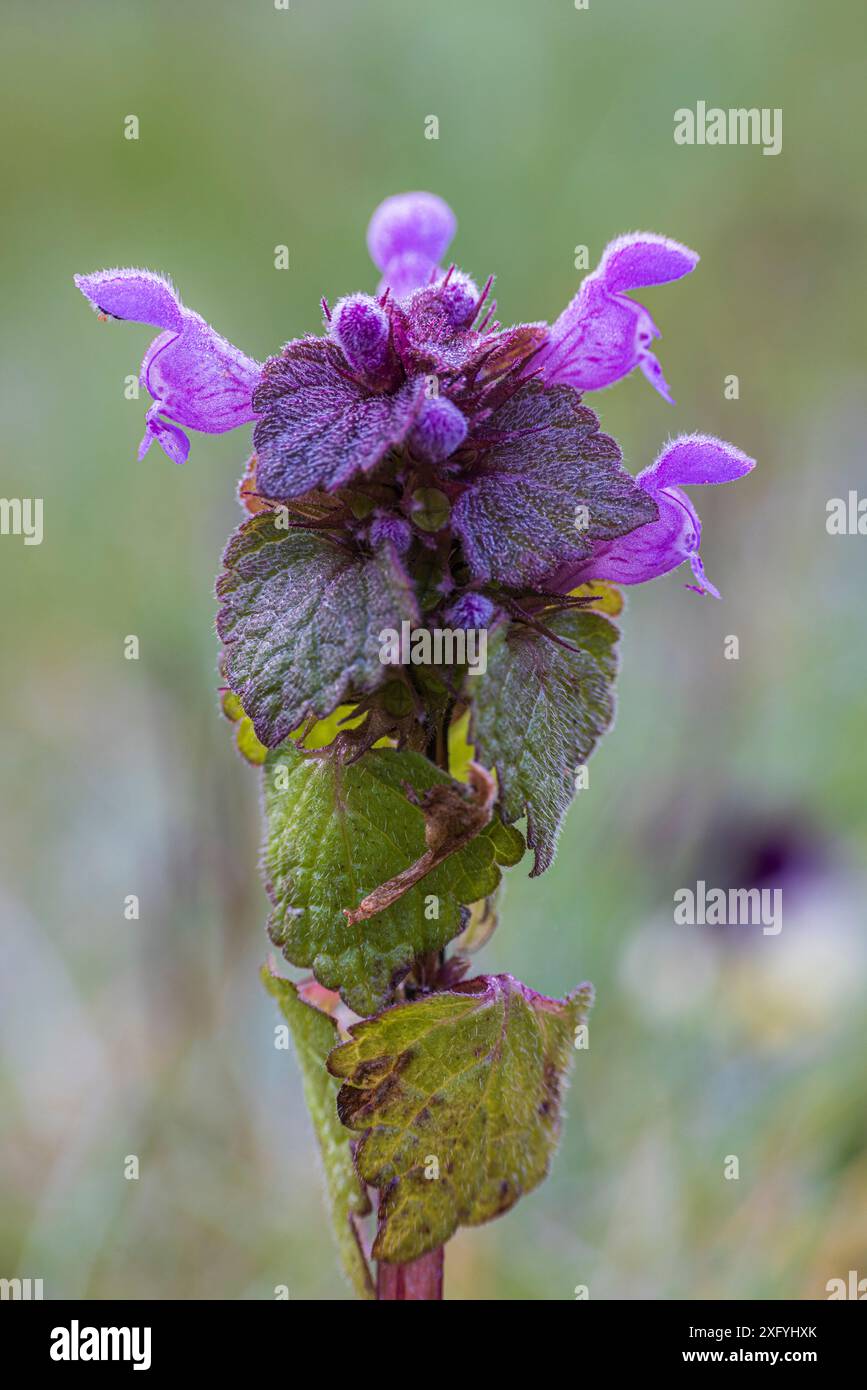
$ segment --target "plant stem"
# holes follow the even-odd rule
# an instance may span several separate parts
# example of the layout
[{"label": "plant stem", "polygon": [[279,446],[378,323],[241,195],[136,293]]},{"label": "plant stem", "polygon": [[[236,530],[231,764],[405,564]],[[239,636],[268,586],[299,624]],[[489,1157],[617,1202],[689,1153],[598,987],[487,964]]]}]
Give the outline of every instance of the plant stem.
[{"label": "plant stem", "polygon": [[[438,1301],[443,1299],[444,1261],[444,1247],[440,1246],[428,1254],[406,1264],[377,1263],[377,1301]],[[429,741],[426,756],[431,761],[448,773],[448,730],[454,705],[451,701],[444,718]],[[441,964],[441,953],[433,953],[420,962],[420,978],[424,980],[428,971],[434,981]]]},{"label": "plant stem", "polygon": [[443,1300],[443,1286],[444,1248],[441,1246],[432,1252],[406,1264],[394,1264],[379,1262],[377,1268],[377,1301]]}]

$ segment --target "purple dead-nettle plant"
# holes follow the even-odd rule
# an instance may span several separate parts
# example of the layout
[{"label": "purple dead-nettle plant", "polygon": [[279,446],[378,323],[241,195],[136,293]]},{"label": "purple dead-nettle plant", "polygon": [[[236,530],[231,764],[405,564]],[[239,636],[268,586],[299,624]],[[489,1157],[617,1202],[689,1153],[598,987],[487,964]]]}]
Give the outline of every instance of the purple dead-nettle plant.
[{"label": "purple dead-nettle plant", "polygon": [[[218,586],[223,704],[245,758],[262,768],[267,828],[262,860],[271,905],[268,934],[290,964],[312,973],[297,981],[262,972],[294,1036],[325,1169],[328,1198],[342,1261],[359,1295],[399,1300],[442,1296],[443,1247],[456,1229],[499,1216],[545,1177],[557,1141],[564,1082],[594,994],[586,983],[560,1000],[545,998],[507,974],[467,977],[470,955],[492,936],[502,869],[518,862],[529,846],[535,875],[549,866],[580,769],[612,721],[619,586],[647,582],[689,561],[693,591],[719,597],[701,566],[699,517],[683,486],[729,482],[749,472],[754,462],[728,443],[697,433],[673,439],[636,479],[582,397],[639,369],[667,400],[670,393],[651,345],[659,330],[631,292],[686,276],[699,258],[677,242],[641,232],[615,239],[555,324],[500,325],[489,279],[480,285],[445,260],[456,219],[441,198],[418,192],[386,199],[371,219],[367,243],[381,277],[377,290],[323,302],[323,333],[292,340],[262,365],[235,348],[183,305],[168,280],[145,270],[111,270],[76,278],[100,316],[133,320],[160,330],[145,355],[140,378],[152,398],[139,456],[155,442],[177,464],[189,456],[188,430],[215,434],[252,423],[253,445],[238,491],[246,517],[227,545]],[[472,636],[484,639],[484,663],[466,658]]]}]

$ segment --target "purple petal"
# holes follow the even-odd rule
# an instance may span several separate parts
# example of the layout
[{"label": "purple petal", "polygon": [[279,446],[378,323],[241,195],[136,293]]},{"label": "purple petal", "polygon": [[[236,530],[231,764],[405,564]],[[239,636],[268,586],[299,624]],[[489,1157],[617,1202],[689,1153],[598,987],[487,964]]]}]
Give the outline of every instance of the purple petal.
[{"label": "purple petal", "polygon": [[435,463],[443,461],[449,457],[460,447],[467,435],[467,422],[459,408],[445,396],[437,396],[424,401],[409,435],[409,441],[413,450],[421,459]]},{"label": "purple petal", "polygon": [[471,277],[454,269],[446,282],[444,282],[440,290],[440,299],[450,320],[455,327],[469,327],[473,320],[479,303],[479,289]]},{"label": "purple petal", "polygon": [[466,629],[483,629],[490,626],[497,611],[492,601],[481,593],[467,592],[454,603],[444,614],[445,620],[452,627]]},{"label": "purple petal", "polygon": [[703,563],[698,551],[693,551],[689,557],[691,567],[697,583],[694,587],[692,584],[685,587],[694,588],[699,593],[707,593],[718,599],[722,599],[719,591],[706,576]]},{"label": "purple petal", "polygon": [[555,578],[554,586],[559,590],[568,590],[592,580],[603,580],[628,585],[648,582],[676,568],[696,550],[700,541],[700,522],[690,500],[676,490],[653,491],[648,488],[657,503],[660,514],[657,519],[612,542],[596,547],[593,555],[579,566],[561,570]]},{"label": "purple petal", "polygon": [[441,273],[437,262],[416,252],[409,251],[398,256],[388,263],[385,274],[381,278],[377,287],[377,293],[380,297],[387,289],[394,299],[404,299],[414,291],[427,285]]},{"label": "purple petal", "polygon": [[388,288],[395,299],[403,299],[415,290],[429,284],[439,274],[439,263],[455,232],[456,220],[449,206],[436,195],[421,192],[391,196],[376,208],[368,228],[367,241],[371,257],[383,274],[379,286],[380,295]]},{"label": "purple petal", "polygon": [[558,589],[571,588],[594,579],[630,584],[646,582],[669,572],[687,559],[691,563],[698,591],[720,598],[719,592],[707,578],[700,557],[701,523],[691,501],[678,485],[717,484],[735,480],[751,471],[756,462],[731,445],[708,435],[683,435],[670,442],[651,465],[635,480],[658,503],[659,519],[609,544],[597,546],[592,556],[579,566],[563,567],[555,577],[553,587]]},{"label": "purple petal", "polygon": [[456,230],[456,219],[448,205],[438,196],[423,191],[390,196],[378,206],[371,219],[367,234],[368,249],[375,265],[384,273],[392,260],[412,252],[434,264],[440,261]]},{"label": "purple petal", "polygon": [[[167,280],[151,272],[138,270],[109,270],[75,278],[76,285],[100,312],[163,329],[150,345],[142,363],[140,379],[158,405],[160,413],[177,424],[208,433],[220,433],[255,420],[251,397],[261,375],[261,367],[213,330],[199,315],[185,308]],[[188,453],[189,444],[179,430],[170,434],[164,422],[154,425],[150,415],[143,449],[154,436],[159,438],[168,455],[178,462],[182,447],[176,435],[181,435]]]},{"label": "purple petal", "polygon": [[673,399],[655,355],[650,350],[650,343],[660,334],[647,310],[622,292],[639,286],[662,283],[683,276],[693,269],[699,257],[680,243],[649,233],[635,233],[609,243],[595,272],[586,278],[575,297],[552,326],[547,346],[538,354],[531,366],[549,383],[566,383],[582,391],[600,389],[612,385],[637,367],[668,402]]},{"label": "purple petal", "polygon": [[382,389],[395,384],[397,367],[390,344],[390,325],[388,315],[374,299],[364,294],[353,294],[340,299],[334,307],[329,324],[330,335],[340,346],[350,366],[363,377],[372,387]]},{"label": "purple petal", "polygon": [[370,527],[370,543],[375,546],[386,544],[393,545],[398,554],[404,554],[409,548],[412,542],[412,528],[406,520],[398,516],[384,514],[376,517]]},{"label": "purple petal", "polygon": [[647,351],[646,345],[653,335],[652,321],[641,306],[628,299],[610,295],[601,280],[591,276],[584,283],[579,293],[552,327],[548,346],[532,363],[533,369],[542,366],[543,379],[549,384],[568,384],[580,390],[595,390],[607,387],[631,372]]},{"label": "purple petal", "polygon": [[632,233],[615,239],[606,247],[596,273],[604,280],[607,287],[613,294],[679,279],[693,270],[700,259],[697,253],[677,241],[652,233]]},{"label": "purple petal", "polygon": [[640,356],[638,365],[644,376],[659,394],[670,404],[675,403],[659,362],[655,354],[649,351],[645,351]]},{"label": "purple petal", "polygon": [[638,481],[642,486],[654,488],[672,485],[719,484],[737,479],[750,472],[755,466],[755,461],[730,444],[710,436],[694,434],[679,436],[665,447],[654,462],[638,476]]},{"label": "purple petal", "polygon": [[179,332],[182,326],[183,311],[178,298],[170,283],[162,276],[145,270],[129,269],[113,269],[73,277],[76,286],[98,311],[123,320],[129,320]]},{"label": "purple petal", "polygon": [[220,336],[197,314],[184,309],[182,333],[164,332],[152,343],[142,363],[141,380],[153,398],[160,401],[164,412],[179,424],[205,433],[222,433],[256,419],[252,406],[252,395],[261,375],[261,366]]},{"label": "purple petal", "polygon": [[162,405],[157,401],[147,412],[145,433],[139,446],[138,453],[139,460],[144,458],[152,444],[156,441],[170,460],[179,465],[186,462],[190,449],[189,439],[180,428],[160,418],[158,413]]}]

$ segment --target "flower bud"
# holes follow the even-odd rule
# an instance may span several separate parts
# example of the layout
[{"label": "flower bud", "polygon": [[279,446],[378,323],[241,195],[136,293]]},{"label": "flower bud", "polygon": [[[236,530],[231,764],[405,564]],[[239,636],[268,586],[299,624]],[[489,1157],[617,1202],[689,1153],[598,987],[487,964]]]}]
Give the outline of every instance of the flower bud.
[{"label": "flower bud", "polygon": [[463,442],[467,433],[467,422],[460,410],[447,397],[436,396],[426,399],[410,433],[409,442],[416,455],[427,462],[436,463],[447,459]]},{"label": "flower bud", "polygon": [[370,296],[361,293],[343,297],[335,306],[329,326],[331,335],[339,345],[351,367],[371,385],[382,389],[394,383],[395,364],[390,344],[390,328],[388,316],[380,305]]},{"label": "flower bud", "polygon": [[466,274],[454,270],[446,283],[441,284],[439,295],[449,319],[455,328],[468,327],[472,320],[479,298],[479,291],[474,281]]},{"label": "flower bud", "polygon": [[496,612],[496,607],[486,596],[473,592],[466,592],[445,612],[444,619],[452,628],[471,629],[488,629]]},{"label": "flower bud", "polygon": [[376,518],[373,522],[370,529],[370,542],[374,547],[384,543],[391,543],[397,552],[401,554],[406,552],[412,541],[412,532],[409,523],[402,518],[391,515],[383,515]]}]

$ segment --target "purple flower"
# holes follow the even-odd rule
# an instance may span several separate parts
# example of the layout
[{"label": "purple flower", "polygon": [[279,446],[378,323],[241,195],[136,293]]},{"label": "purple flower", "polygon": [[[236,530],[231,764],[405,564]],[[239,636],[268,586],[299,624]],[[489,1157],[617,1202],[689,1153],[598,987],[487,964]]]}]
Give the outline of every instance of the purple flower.
[{"label": "purple flower", "polygon": [[564,592],[591,579],[640,584],[690,560],[698,592],[719,595],[702,571],[699,517],[681,485],[725,482],[749,472],[754,462],[728,444],[701,435],[673,441],[636,480],[625,471],[618,448],[583,401],[581,393],[609,386],[639,366],[665,397],[670,395],[650,346],[658,332],[645,308],[628,297],[630,290],[678,279],[693,269],[699,257],[676,241],[644,232],[615,239],[554,326],[534,322],[501,329],[488,298],[493,276],[482,290],[455,266],[441,264],[457,224],[447,204],[428,192],[388,197],[374,212],[368,231],[369,250],[383,277],[377,295],[351,293],[326,310],[326,334],[291,341],[262,366],[246,357],[182,305],[168,281],[150,272],[114,269],[75,280],[100,313],[150,324],[161,331],[143,359],[141,379],[153,397],[139,456],[156,440],[171,459],[182,463],[190,450],[184,427],[215,433],[255,421],[253,456],[244,481],[245,498],[264,508],[276,503],[300,505],[295,524],[342,529],[349,550],[389,547],[411,566],[424,550],[430,592],[449,596],[450,604],[520,608],[524,599]]},{"label": "purple flower", "polygon": [[679,279],[690,272],[700,259],[697,254],[678,242],[650,233],[631,233],[609,243],[596,270],[584,280],[577,294],[552,326],[546,345],[531,364],[550,383],[565,383],[584,391],[606,388],[639,366],[652,385],[671,403],[672,398],[655,355],[650,350],[650,344],[660,333],[646,309],[626,296],[626,291]]},{"label": "purple flower", "polygon": [[[647,310],[626,296],[629,291],[678,279],[689,273],[698,262],[698,254],[674,240],[651,233],[632,233],[608,243],[598,266],[547,333],[546,340],[527,368],[550,384],[568,384],[584,392],[608,387],[638,366],[665,399],[672,400],[660,366],[649,346],[660,333]],[[456,229],[456,220],[445,202],[429,194],[413,193],[389,198],[375,211],[368,230],[368,244],[373,261],[383,273],[379,292],[387,288],[399,300],[443,278],[439,264]],[[459,273],[452,275],[447,297],[453,322],[466,324],[478,300],[475,283]]]},{"label": "purple flower", "polygon": [[379,515],[373,521],[370,528],[370,541],[373,546],[388,544],[392,545],[398,554],[404,554],[410,547],[412,540],[412,531],[408,522],[401,517],[390,515]]},{"label": "purple flower", "polygon": [[455,328],[468,327],[475,317],[480,301],[479,291],[475,282],[467,275],[462,272],[454,270],[444,278],[440,291],[440,298],[447,316]]},{"label": "purple flower", "polygon": [[155,439],[173,462],[183,464],[189,453],[189,441],[181,426],[206,433],[221,433],[253,421],[252,394],[261,374],[261,366],[217,334],[200,316],[183,306],[168,280],[152,272],[133,269],[115,269],[75,277],[75,284],[101,315],[147,324],[162,330],[147,349],[139,376],[154,401],[147,413],[145,433],[137,455],[142,459]]},{"label": "purple flower", "polygon": [[693,505],[679,485],[719,484],[740,478],[752,470],[756,462],[731,445],[707,435],[681,435],[666,446],[654,462],[636,478],[637,485],[656,502],[659,518],[610,543],[594,546],[592,556],[576,566],[566,566],[550,577],[550,588],[562,593],[591,580],[605,580],[623,584],[640,584],[666,574],[688,559],[697,583],[692,588],[719,598],[719,592],[705,575],[700,555],[701,523]]}]

